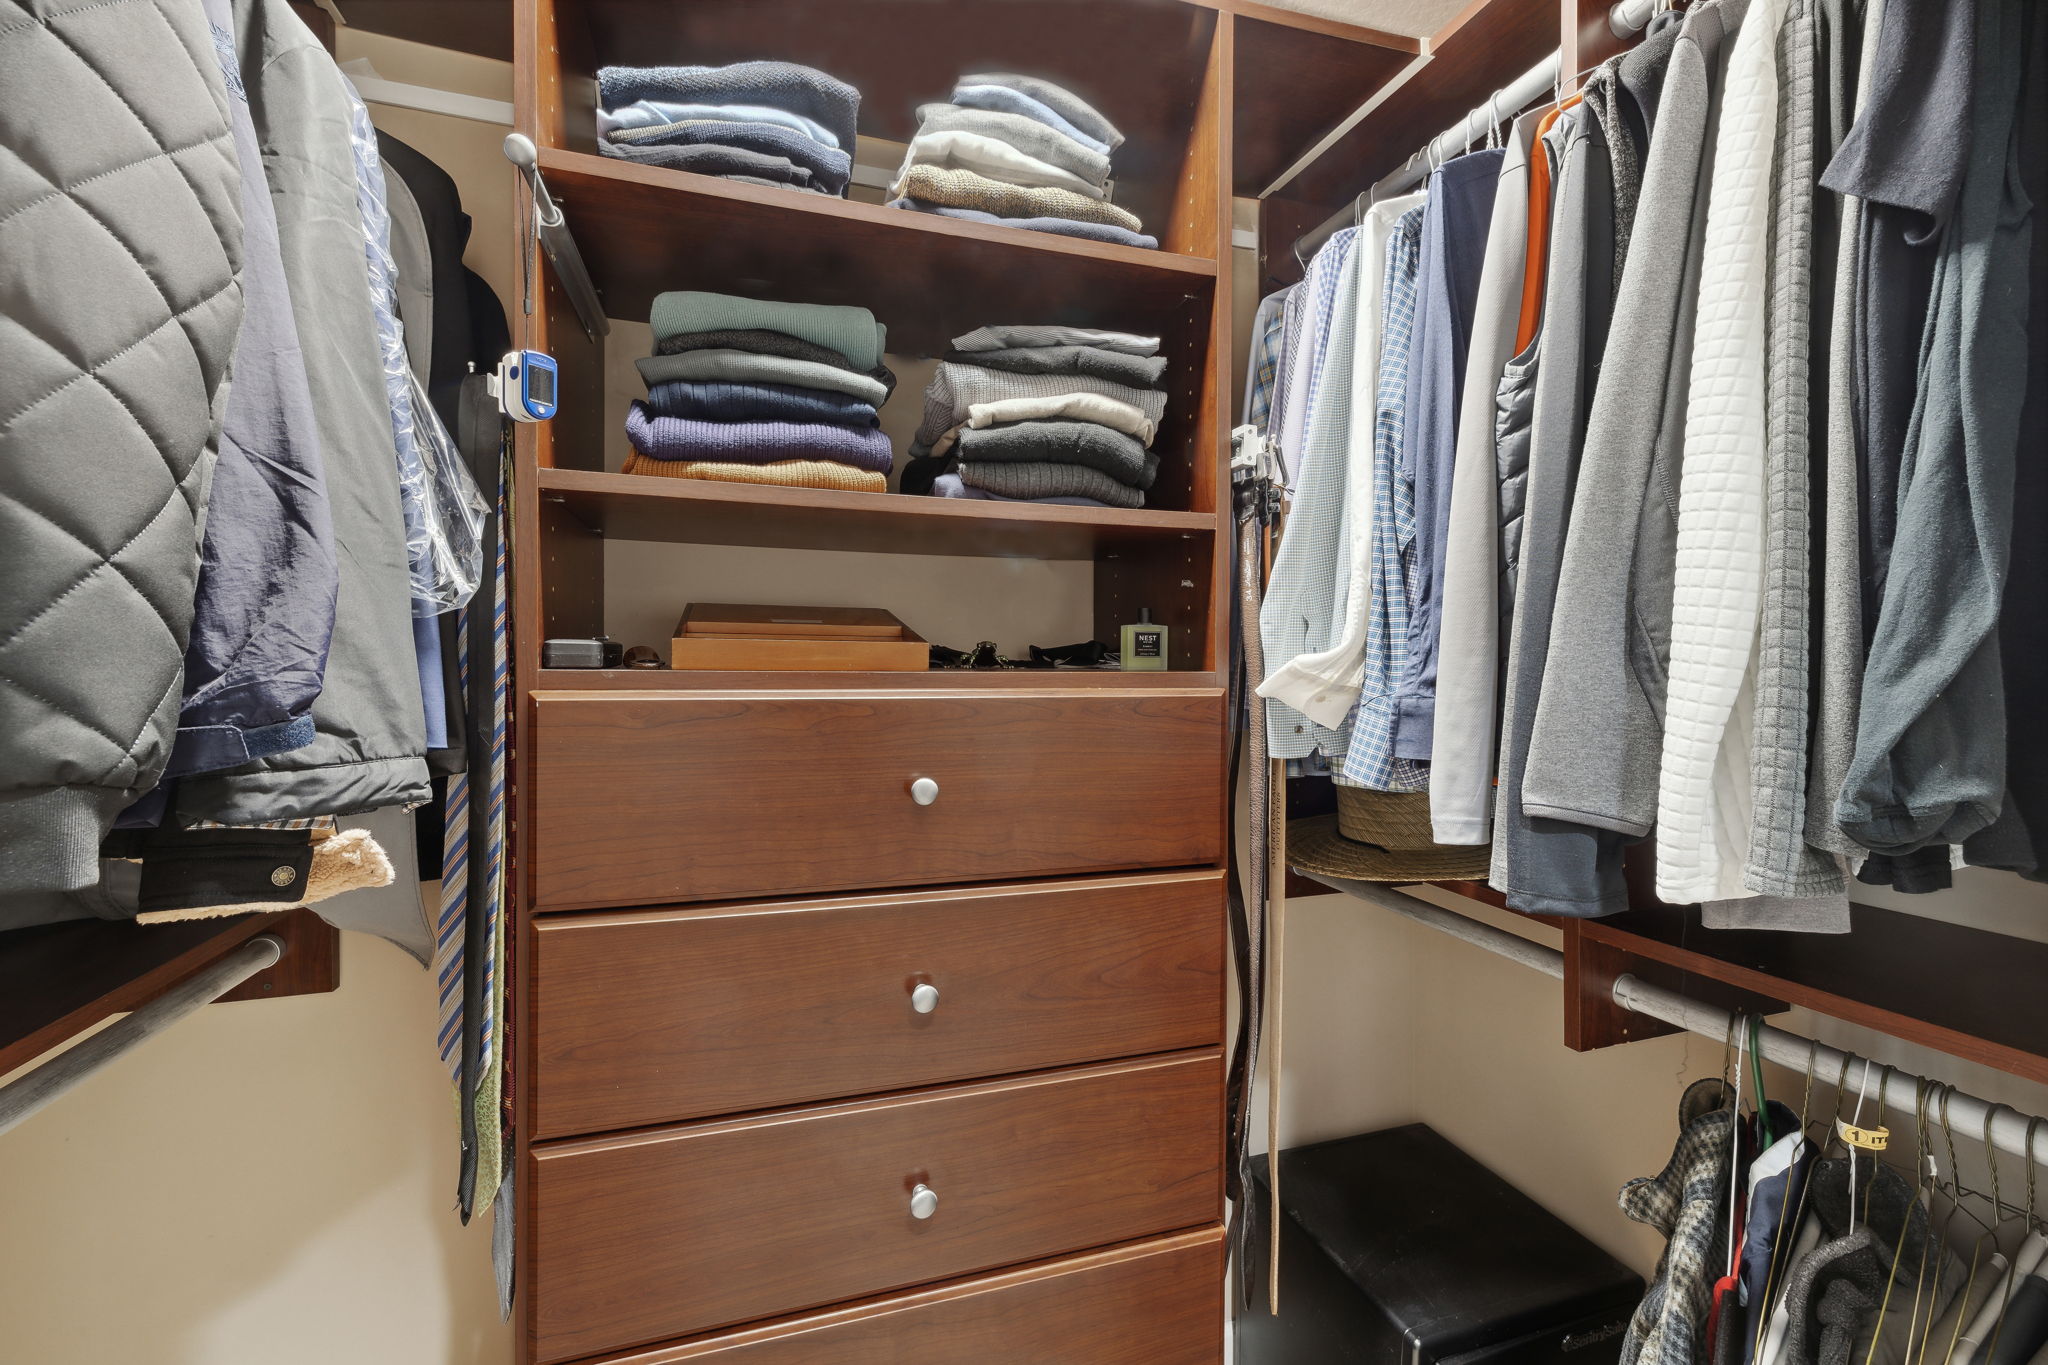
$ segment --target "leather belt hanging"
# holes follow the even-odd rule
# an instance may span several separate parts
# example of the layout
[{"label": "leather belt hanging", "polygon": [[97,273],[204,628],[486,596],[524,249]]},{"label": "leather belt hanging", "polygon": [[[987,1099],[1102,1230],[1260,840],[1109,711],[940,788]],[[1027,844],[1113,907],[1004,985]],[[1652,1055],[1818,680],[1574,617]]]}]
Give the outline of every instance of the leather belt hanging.
[{"label": "leather belt hanging", "polygon": [[[1270,961],[1277,967],[1279,917],[1267,913],[1277,883],[1274,835],[1283,824],[1274,817],[1285,784],[1268,755],[1264,699],[1254,690],[1264,675],[1259,619],[1270,531],[1279,519],[1280,491],[1271,476],[1270,445],[1255,426],[1233,431],[1232,475],[1237,531],[1234,572],[1232,666],[1229,685],[1232,718],[1246,722],[1248,746],[1233,746],[1232,785],[1234,813],[1238,755],[1248,750],[1247,837],[1241,859],[1234,836],[1231,842],[1232,874],[1228,881],[1235,967],[1240,998],[1240,1018],[1229,1070],[1228,1186],[1233,1203],[1232,1242],[1240,1269],[1250,1265],[1252,1221],[1245,1214],[1252,1183],[1248,1136],[1252,1091],[1258,1066],[1266,1004],[1267,940],[1269,922],[1276,933]],[[1269,1078],[1268,1213],[1269,1312],[1277,1307],[1278,1253],[1278,1085]],[[1278,1064],[1278,1017],[1273,1020],[1275,1077]],[[1249,1307],[1250,1284],[1242,1286]]]}]

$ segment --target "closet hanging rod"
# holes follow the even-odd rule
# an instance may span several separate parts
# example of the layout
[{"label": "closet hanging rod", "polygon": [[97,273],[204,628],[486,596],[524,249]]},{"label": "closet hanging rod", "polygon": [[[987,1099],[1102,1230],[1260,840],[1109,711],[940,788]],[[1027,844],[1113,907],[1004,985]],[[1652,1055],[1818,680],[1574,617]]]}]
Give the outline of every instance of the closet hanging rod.
[{"label": "closet hanging rod", "polygon": [[[1561,952],[1384,885],[1314,875],[1316,881],[1562,981],[1565,963]],[[1956,1133],[1982,1140],[1989,1117],[1991,1143],[2004,1152],[2027,1159],[2031,1140],[2031,1159],[2048,1165],[2048,1126],[2003,1105],[1997,1105],[1955,1090],[1946,1101],[1947,1121]],[[1720,1042],[1731,1038],[1732,1016],[1726,1011],[1624,974],[1613,983],[1614,1002],[1633,1012]],[[1823,1079],[1838,1076],[1847,1065],[1853,1080],[1861,1084],[1865,1059],[1766,1024],[1761,1029],[1761,1049],[1766,1059],[1803,1074],[1810,1064]],[[1917,1111],[1918,1089],[1930,1081],[1869,1061],[1869,1097],[1910,1118]]]},{"label": "closet hanging rod", "polygon": [[[1433,168],[1486,137],[1491,126],[1508,123],[1516,114],[1559,86],[1562,52],[1555,49],[1537,64],[1436,137],[1364,193],[1297,238],[1293,251],[1304,262],[1333,234],[1356,221],[1362,203],[1401,194],[1424,182]],[[1618,37],[1630,37],[1647,26],[1660,0],[1621,0],[1610,9],[1609,26]]]},{"label": "closet hanging rod", "polygon": [[44,1062],[0,1088],[0,1135],[21,1123],[112,1062],[279,961],[285,948],[281,938],[263,933],[103,1029]]}]

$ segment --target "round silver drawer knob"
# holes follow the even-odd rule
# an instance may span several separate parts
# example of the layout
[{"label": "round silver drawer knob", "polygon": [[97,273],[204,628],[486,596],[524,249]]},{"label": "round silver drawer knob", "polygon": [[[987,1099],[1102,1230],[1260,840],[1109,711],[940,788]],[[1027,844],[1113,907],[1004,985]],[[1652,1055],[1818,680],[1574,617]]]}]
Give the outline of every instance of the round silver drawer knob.
[{"label": "round silver drawer knob", "polygon": [[920,1183],[913,1188],[910,1200],[910,1211],[913,1217],[919,1220],[928,1220],[935,1214],[938,1204],[938,1197],[935,1191],[925,1184]]},{"label": "round silver drawer knob", "polygon": [[921,806],[929,806],[935,802],[940,791],[936,781],[928,777],[920,777],[911,784],[910,793],[914,802]]},{"label": "round silver drawer knob", "polygon": [[939,1002],[939,990],[931,983],[920,983],[913,988],[910,994],[910,1003],[916,1013],[928,1015],[935,1011]]}]

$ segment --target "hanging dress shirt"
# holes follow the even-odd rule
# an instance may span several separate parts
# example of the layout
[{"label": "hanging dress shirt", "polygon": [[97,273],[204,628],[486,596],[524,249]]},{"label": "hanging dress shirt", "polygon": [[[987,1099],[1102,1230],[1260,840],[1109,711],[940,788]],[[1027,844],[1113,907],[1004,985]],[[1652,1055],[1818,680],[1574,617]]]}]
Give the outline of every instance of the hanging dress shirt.
[{"label": "hanging dress shirt", "polygon": [[1409,383],[1399,477],[1408,485],[1415,515],[1407,638],[1394,719],[1395,752],[1403,759],[1425,762],[1432,758],[1445,553],[1463,386],[1488,233],[1504,152],[1492,148],[1453,159],[1432,174],[1422,229],[1418,305],[1421,313]]},{"label": "hanging dress shirt", "polygon": [[[1348,466],[1345,451],[1350,411],[1349,363],[1355,333],[1358,280],[1354,263],[1356,230],[1346,229],[1333,236],[1318,253],[1302,289],[1307,298],[1301,354],[1295,358],[1287,424],[1293,428],[1300,412],[1301,458],[1294,464],[1294,500],[1259,615],[1263,653],[1270,670],[1303,654],[1327,649],[1346,546],[1344,489]],[[1271,758],[1303,759],[1334,740],[1292,707],[1276,702],[1266,707]],[[1320,406],[1327,401],[1336,405],[1325,413]]]},{"label": "hanging dress shirt", "polygon": [[1430,779],[1433,838],[1439,844],[1484,844],[1490,836],[1500,653],[1497,552],[1499,509],[1495,399],[1504,368],[1514,351],[1526,261],[1531,153],[1540,113],[1517,118],[1507,138],[1489,229],[1466,364],[1444,557],[1444,581],[1435,728]]},{"label": "hanging dress shirt", "polygon": [[1256,311],[1251,329],[1252,347],[1247,369],[1243,423],[1254,426],[1263,433],[1269,433],[1285,324],[1285,307],[1291,286],[1263,298]]},{"label": "hanging dress shirt", "polygon": [[1349,745],[1346,721],[1360,693],[1364,674],[1368,608],[1372,601],[1374,565],[1371,550],[1374,520],[1373,447],[1377,420],[1363,405],[1367,396],[1377,394],[1382,345],[1382,311],[1388,241],[1397,221],[1424,201],[1420,193],[1374,204],[1367,212],[1355,250],[1361,258],[1351,369],[1344,381],[1350,389],[1346,452],[1345,581],[1339,587],[1336,640],[1328,649],[1279,663],[1259,689],[1261,695],[1294,707],[1335,738],[1320,745],[1326,755],[1339,756]]},{"label": "hanging dress shirt", "polygon": [[1413,579],[1409,572],[1415,529],[1414,509],[1406,483],[1399,475],[1416,324],[1422,227],[1427,210],[1418,207],[1403,214],[1395,225],[1384,255],[1384,297],[1376,406],[1370,470],[1373,493],[1370,547],[1371,576],[1366,619],[1362,683],[1341,771],[1342,783],[1382,791],[1418,792],[1427,785],[1427,766],[1396,757],[1394,750],[1394,698],[1408,641],[1407,612],[1413,601]]}]

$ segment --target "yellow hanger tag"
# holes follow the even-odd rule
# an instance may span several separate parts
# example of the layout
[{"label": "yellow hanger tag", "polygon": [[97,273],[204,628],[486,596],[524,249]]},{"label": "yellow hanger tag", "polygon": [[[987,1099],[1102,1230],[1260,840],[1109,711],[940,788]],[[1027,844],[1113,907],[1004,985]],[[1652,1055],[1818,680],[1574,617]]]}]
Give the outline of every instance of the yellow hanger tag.
[{"label": "yellow hanger tag", "polygon": [[1838,1134],[1847,1145],[1868,1151],[1879,1152],[1888,1149],[1890,1134],[1889,1128],[1862,1128],[1838,1119],[1836,1123]]}]

